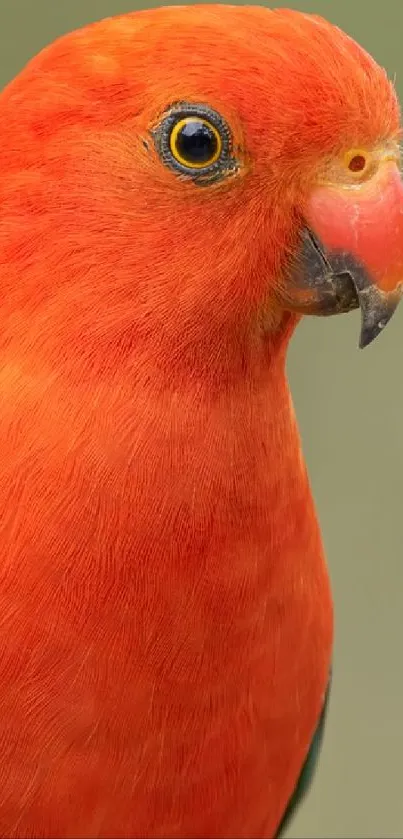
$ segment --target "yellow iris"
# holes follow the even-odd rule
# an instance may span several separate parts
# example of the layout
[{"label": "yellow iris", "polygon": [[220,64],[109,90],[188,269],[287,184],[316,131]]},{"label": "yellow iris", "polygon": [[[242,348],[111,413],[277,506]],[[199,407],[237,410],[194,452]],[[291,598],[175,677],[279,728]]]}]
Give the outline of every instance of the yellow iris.
[{"label": "yellow iris", "polygon": [[[206,119],[200,117],[190,116],[179,120],[172,130],[169,143],[171,153],[176,161],[183,166],[194,169],[201,169],[213,165],[220,157],[222,150],[222,140],[219,132],[215,126]],[[206,127],[212,139],[212,152],[210,157],[201,161],[195,161],[190,158],[187,158],[181,148],[181,133],[188,125],[192,126]]]}]

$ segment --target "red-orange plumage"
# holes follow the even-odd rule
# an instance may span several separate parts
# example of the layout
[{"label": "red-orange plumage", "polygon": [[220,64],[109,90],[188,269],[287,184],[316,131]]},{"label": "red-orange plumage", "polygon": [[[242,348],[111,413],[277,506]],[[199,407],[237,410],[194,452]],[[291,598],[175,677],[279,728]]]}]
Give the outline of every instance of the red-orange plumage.
[{"label": "red-orange plumage", "polygon": [[[319,18],[255,8],[201,6],[149,11],[109,20],[59,40],[30,63],[0,98],[0,242],[2,289],[0,304],[0,624],[0,835],[6,837],[272,837],[277,829],[313,735],[328,678],[332,640],[332,605],[321,541],[284,371],[286,346],[297,320],[279,307],[275,290],[285,282],[285,265],[297,239],[304,200],[320,161],[348,146],[378,142],[398,129],[397,101],[383,71],[348,37]],[[224,115],[232,130],[241,168],[234,179],[202,188],[178,178],[161,163],[149,133],[166,107],[179,99],[206,101]]]}]

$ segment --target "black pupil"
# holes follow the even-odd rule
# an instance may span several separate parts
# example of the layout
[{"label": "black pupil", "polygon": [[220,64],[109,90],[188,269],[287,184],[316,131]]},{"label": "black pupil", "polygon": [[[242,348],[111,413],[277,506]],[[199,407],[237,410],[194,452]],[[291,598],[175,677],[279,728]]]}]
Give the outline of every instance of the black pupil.
[{"label": "black pupil", "polygon": [[190,164],[200,165],[207,164],[213,159],[217,151],[217,139],[215,134],[209,126],[198,120],[194,120],[186,123],[179,131],[176,140],[176,145],[177,151],[181,158]]}]

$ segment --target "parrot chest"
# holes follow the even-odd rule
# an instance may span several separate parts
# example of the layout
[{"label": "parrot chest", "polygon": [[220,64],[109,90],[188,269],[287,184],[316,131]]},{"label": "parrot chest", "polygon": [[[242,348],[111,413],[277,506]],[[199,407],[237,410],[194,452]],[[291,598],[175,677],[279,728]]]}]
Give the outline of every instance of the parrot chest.
[{"label": "parrot chest", "polygon": [[[6,836],[18,820],[19,836],[64,837],[218,837],[274,837],[297,781],[321,711],[328,678],[332,643],[332,608],[328,577],[309,487],[292,429],[277,457],[269,450],[274,434],[261,431],[264,420],[248,439],[238,434],[224,449],[216,426],[211,429],[209,455],[203,445],[196,450],[189,430],[175,447],[161,445],[157,459],[137,453],[135,482],[98,481],[98,491],[74,497],[69,466],[64,496],[59,490],[64,478],[59,465],[47,460],[46,469],[25,482],[25,507],[12,505],[19,537],[4,543],[5,567],[0,609],[6,624],[7,649],[0,663],[3,786],[0,795],[0,834]],[[80,477],[93,491],[95,458],[88,458],[88,474],[82,464]],[[198,421],[191,417],[192,434]]]}]

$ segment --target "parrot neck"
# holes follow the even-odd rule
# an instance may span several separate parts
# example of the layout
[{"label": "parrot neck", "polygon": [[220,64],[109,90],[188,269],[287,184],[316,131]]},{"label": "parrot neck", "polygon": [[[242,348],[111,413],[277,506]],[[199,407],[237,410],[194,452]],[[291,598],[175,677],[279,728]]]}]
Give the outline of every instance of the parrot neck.
[{"label": "parrot neck", "polygon": [[[163,388],[170,384],[175,390],[186,389],[193,383],[206,388],[207,394],[222,395],[246,384],[250,378],[260,381],[262,377],[266,380],[268,371],[273,382],[285,377],[286,354],[290,340],[300,319],[298,315],[288,312],[272,312],[269,317],[263,314],[255,318],[253,323],[245,326],[219,330],[204,328],[200,339],[187,342],[176,330],[174,336],[165,335],[165,341],[153,348],[154,355],[150,358],[150,349],[147,345],[144,360],[145,367],[154,366],[154,381],[161,379]],[[138,378],[138,370],[142,347],[141,340],[134,353],[127,361],[132,370],[130,375],[132,382]]]},{"label": "parrot neck", "polygon": [[[134,561],[137,569],[153,568],[153,579],[164,587],[171,574],[184,597],[187,584],[199,586],[204,577],[226,580],[235,597],[237,584],[255,586],[258,597],[260,573],[268,586],[271,576],[298,576],[311,561],[322,562],[322,547],[285,370],[286,346],[296,320],[286,317],[278,334],[257,338],[247,349],[241,344],[237,355],[220,357],[221,368],[207,355],[202,366],[196,354],[192,369],[166,351],[167,363],[164,368],[137,354],[132,368],[96,370],[90,377],[83,367],[63,367],[63,375],[46,377],[46,411],[38,410],[43,404],[44,373],[32,368],[21,372],[21,381],[17,381],[19,398],[25,400],[26,450],[22,456],[31,464],[37,519],[46,522],[50,533],[65,533],[64,504],[68,504],[70,553],[82,557],[82,544],[92,545],[87,558],[95,568],[109,552],[114,558],[116,574],[127,578]],[[103,534],[102,547],[94,543],[92,534],[98,527]],[[87,487],[91,489],[91,508],[87,503]],[[100,608],[94,591],[94,614]],[[63,356],[64,364],[71,364],[71,356]],[[46,457],[41,447],[47,439]],[[34,414],[36,423],[27,421]]]},{"label": "parrot neck", "polygon": [[[243,345],[239,343],[231,355],[219,355],[221,366],[213,363],[212,355],[204,356],[203,367],[194,354],[192,369],[171,363],[169,370],[155,370],[144,401],[149,411],[139,418],[146,423],[142,430],[138,418],[126,458],[128,464],[139,463],[139,451],[149,452],[141,474],[152,474],[149,493],[142,501],[148,514],[163,500],[163,509],[171,511],[163,527],[171,557],[173,543],[180,567],[191,551],[193,558],[189,574],[198,576],[203,568],[212,568],[219,561],[221,575],[231,577],[236,554],[247,578],[255,576],[248,552],[244,550],[246,533],[253,533],[253,557],[265,570],[274,569],[276,574],[299,574],[310,558],[321,563],[323,559],[322,545],[285,368],[288,342],[297,322],[295,315],[286,315],[277,331]],[[158,473],[150,471],[153,463],[158,464]]]}]

